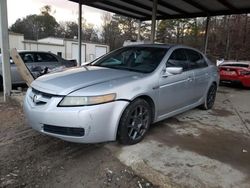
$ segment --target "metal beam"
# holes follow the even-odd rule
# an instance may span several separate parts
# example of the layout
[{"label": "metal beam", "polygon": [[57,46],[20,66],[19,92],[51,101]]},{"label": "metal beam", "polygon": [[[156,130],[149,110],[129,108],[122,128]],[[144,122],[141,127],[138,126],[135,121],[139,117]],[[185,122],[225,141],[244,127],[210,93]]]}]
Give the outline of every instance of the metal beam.
[{"label": "metal beam", "polygon": [[206,24],[205,33],[204,48],[204,52],[205,56],[207,52],[208,41],[209,35],[208,31],[209,27],[210,17],[207,17]]},{"label": "metal beam", "polygon": [[155,37],[156,22],[157,7],[158,1],[159,0],[154,0],[153,3],[152,16],[151,31],[151,35],[150,39],[151,43],[154,43]]},{"label": "metal beam", "polygon": [[[152,7],[145,4],[142,4],[136,1],[132,0],[129,1],[129,2],[126,0],[120,0],[120,1],[130,4],[130,3],[137,7],[139,7],[143,9],[147,10],[151,12],[152,11]],[[160,10],[157,10],[157,13],[164,15],[170,15],[165,12]],[[151,20],[151,17],[150,18]]]},{"label": "metal beam", "polygon": [[[174,11],[178,13],[185,14],[189,13],[188,12],[183,10],[184,9],[182,9],[171,4],[166,2],[167,1],[159,0],[158,1],[158,5],[162,5],[161,6]],[[154,0],[149,0],[152,1]]]},{"label": "metal beam", "polygon": [[[163,0],[159,0],[158,4],[176,12],[175,14],[170,14],[165,12],[161,10],[157,10],[157,14],[156,19],[158,20],[167,19],[190,18],[200,17],[215,16],[223,15],[240,14],[250,13],[250,7],[245,5],[245,8],[238,8],[233,5],[230,0],[218,0],[216,1],[229,9],[223,9],[219,10],[211,8],[211,9],[202,4],[201,5],[201,0],[183,0],[181,1],[194,7],[200,11],[192,13],[186,8],[181,8],[175,5],[172,5],[171,1]],[[103,0],[81,0],[81,3],[88,6],[112,12],[118,14],[133,18],[138,19],[142,21],[151,20],[153,15],[145,16],[145,13],[141,14],[139,12],[144,12],[143,9],[152,12],[152,0],[139,1],[135,0],[107,0],[109,1]],[[105,2],[111,2],[119,5],[119,2],[123,2],[121,5],[131,10],[122,9],[114,6],[110,6]],[[136,9],[136,6],[140,8],[137,13],[130,9]],[[70,0],[68,1],[79,2],[79,0]],[[132,4],[135,8],[131,7]]]},{"label": "metal beam", "polygon": [[10,96],[12,87],[11,77],[10,64],[9,45],[8,25],[7,12],[7,0],[1,0],[0,3],[0,36],[2,40],[1,41],[1,45],[2,63],[2,69],[3,81],[4,97],[4,101],[6,101],[8,96]]},{"label": "metal beam", "polygon": [[79,13],[78,17],[79,15],[78,20],[78,66],[80,66],[82,62],[81,63],[82,59],[81,61],[82,57],[81,59],[82,55],[82,50],[81,52],[82,46],[82,7],[81,0],[79,0],[79,10],[78,15]]},{"label": "metal beam", "polygon": [[[183,14],[173,15],[157,16],[157,20],[171,19],[188,18],[204,17],[211,16],[227,15],[238,14],[245,14],[250,12],[250,8],[247,8],[245,9],[228,10],[218,11],[209,12],[209,16],[207,13],[203,12],[195,13]],[[140,20],[142,21],[151,20],[151,17],[146,17],[143,19]]]},{"label": "metal beam", "polygon": [[232,10],[238,9],[236,7],[231,4],[231,3],[226,0],[216,0],[224,6]]},{"label": "metal beam", "polygon": [[195,7],[203,11],[208,13],[209,11],[210,13],[210,10],[200,4],[193,0],[181,0],[193,6],[194,7]]},{"label": "metal beam", "polygon": [[138,20],[138,28],[137,41],[140,41],[140,34],[141,26],[141,22],[142,21]]},{"label": "metal beam", "polygon": [[147,13],[136,9],[136,6],[135,9],[127,7],[122,5],[118,2],[118,3],[107,1],[105,1],[105,4],[111,6],[121,9],[125,10],[129,12],[130,12],[144,16],[150,16],[151,14],[152,13]]}]

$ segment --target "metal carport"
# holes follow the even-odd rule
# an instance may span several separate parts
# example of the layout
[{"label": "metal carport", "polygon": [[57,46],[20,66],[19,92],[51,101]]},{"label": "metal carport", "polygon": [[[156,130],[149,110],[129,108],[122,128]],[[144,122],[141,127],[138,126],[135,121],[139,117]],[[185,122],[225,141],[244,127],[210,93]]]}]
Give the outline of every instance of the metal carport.
[{"label": "metal carport", "polygon": [[[226,15],[237,14],[250,13],[250,0],[185,0],[123,0],[68,0],[79,4],[79,27],[78,40],[81,41],[81,27],[82,5],[85,5],[96,8],[133,18],[138,19],[139,23],[142,21],[150,20],[152,21],[151,28],[151,35],[150,39],[153,44],[155,35],[156,20],[169,19],[186,18],[203,17],[207,17],[207,21],[206,26],[205,35],[204,52],[206,53],[207,48],[208,36],[207,32],[208,30],[209,21],[211,16]],[[81,58],[81,47],[79,44],[79,61]]]},{"label": "metal carport", "polygon": [[[155,34],[155,28],[156,20],[164,19],[187,18],[202,17],[206,17],[222,15],[241,14],[250,12],[250,0],[181,0],[114,0],[68,0],[75,2],[79,4],[79,23],[78,38],[79,44],[81,44],[82,16],[82,5],[85,5],[108,11],[137,19],[139,21],[152,20],[151,33],[151,42],[154,42]],[[6,1],[8,0],[0,0],[0,32],[2,40],[2,54],[4,82],[4,95],[6,96],[10,95],[11,88],[10,69],[8,60],[9,58],[8,47],[9,49],[8,40],[7,8]],[[81,60],[81,45],[79,45],[79,55],[78,59]],[[206,35],[205,48],[207,44],[207,32]],[[206,25],[208,27],[209,18]]]}]

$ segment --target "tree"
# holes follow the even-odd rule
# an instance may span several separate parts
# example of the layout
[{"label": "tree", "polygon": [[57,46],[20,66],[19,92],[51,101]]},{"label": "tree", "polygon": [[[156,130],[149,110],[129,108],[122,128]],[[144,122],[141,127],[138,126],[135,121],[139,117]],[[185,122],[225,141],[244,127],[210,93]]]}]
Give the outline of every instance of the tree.
[{"label": "tree", "polygon": [[56,30],[59,25],[56,20],[51,14],[51,10],[50,6],[47,5],[41,8],[41,13],[38,15],[29,15],[22,19],[18,19],[10,28],[11,31],[24,34],[25,39],[37,40],[38,39],[50,36],[55,36]]},{"label": "tree", "polygon": [[[137,40],[138,30],[138,20],[115,14],[113,16],[109,13],[105,13],[102,18],[103,22],[102,28],[102,32],[101,36],[103,42],[109,45],[111,50],[114,49],[121,47],[126,40]],[[148,40],[150,36],[149,33],[149,23],[147,22],[143,22],[141,23],[141,27],[140,38],[143,40]]]},{"label": "tree", "polygon": [[86,23],[86,21],[84,21],[83,26],[83,32],[82,37],[83,41],[92,42],[99,42],[98,34],[96,33],[99,32],[95,29],[93,24]]},{"label": "tree", "polygon": [[109,45],[111,50],[115,49],[122,46],[123,44],[122,33],[119,27],[119,23],[117,21],[112,19],[113,18],[110,13],[105,13],[102,18],[103,22],[102,28],[102,32],[101,35],[103,43],[107,44]]},{"label": "tree", "polygon": [[58,37],[63,38],[67,38],[72,39],[78,36],[78,24],[74,22],[67,21],[65,22],[61,22],[59,23],[59,27],[57,28],[55,36],[56,35]]}]

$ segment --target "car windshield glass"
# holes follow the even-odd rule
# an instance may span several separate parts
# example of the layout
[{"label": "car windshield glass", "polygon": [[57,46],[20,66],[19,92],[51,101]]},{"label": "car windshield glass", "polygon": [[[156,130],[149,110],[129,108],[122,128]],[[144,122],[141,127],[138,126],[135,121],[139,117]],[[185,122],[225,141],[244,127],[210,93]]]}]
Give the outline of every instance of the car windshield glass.
[{"label": "car windshield glass", "polygon": [[138,72],[147,73],[153,72],[159,64],[166,53],[168,49],[169,48],[155,47],[126,47],[115,51],[102,58],[101,58],[92,64],[94,66],[98,66],[117,69],[124,70],[134,71]]}]

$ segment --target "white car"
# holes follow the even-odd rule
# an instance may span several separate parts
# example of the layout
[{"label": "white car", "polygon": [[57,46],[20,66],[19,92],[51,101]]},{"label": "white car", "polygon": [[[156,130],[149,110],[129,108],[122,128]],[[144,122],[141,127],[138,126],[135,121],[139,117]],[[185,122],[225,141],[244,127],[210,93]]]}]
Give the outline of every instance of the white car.
[{"label": "white car", "polygon": [[27,92],[24,103],[25,113],[29,123],[34,129],[42,133],[73,142],[86,143],[90,143],[119,140],[122,144],[135,144],[142,140],[151,124],[201,105],[205,109],[211,109],[214,103],[219,79],[217,68],[201,53],[195,49],[183,46],[173,45],[152,45],[141,45],[124,47],[112,52],[93,62],[90,66],[77,68],[58,73],[45,75],[40,77],[33,82]]}]

